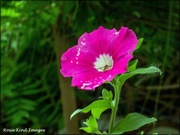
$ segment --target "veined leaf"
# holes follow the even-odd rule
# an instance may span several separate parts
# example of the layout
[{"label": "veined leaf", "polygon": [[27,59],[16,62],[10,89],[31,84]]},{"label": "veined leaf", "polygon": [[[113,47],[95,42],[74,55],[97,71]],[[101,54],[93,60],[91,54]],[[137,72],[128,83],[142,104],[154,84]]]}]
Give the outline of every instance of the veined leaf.
[{"label": "veined leaf", "polygon": [[121,81],[121,85],[123,85],[126,80],[131,77],[138,74],[147,74],[160,73],[161,74],[162,73],[160,69],[154,66],[150,66],[152,67],[144,68],[139,68],[131,72],[127,73],[121,75],[117,78],[120,83]]},{"label": "veined leaf", "polygon": [[147,124],[153,123],[157,121],[157,119],[152,117],[153,118],[149,118],[145,116],[138,113],[130,113],[113,128],[113,133],[116,134],[122,134],[122,133],[135,130]]}]

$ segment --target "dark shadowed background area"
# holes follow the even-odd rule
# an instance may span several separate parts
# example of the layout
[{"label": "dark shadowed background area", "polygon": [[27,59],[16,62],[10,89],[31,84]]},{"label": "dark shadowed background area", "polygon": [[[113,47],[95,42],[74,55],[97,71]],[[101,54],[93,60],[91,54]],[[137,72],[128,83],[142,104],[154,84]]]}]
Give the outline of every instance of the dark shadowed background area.
[{"label": "dark shadowed background area", "polygon": [[[122,25],[130,28],[136,33],[138,38],[144,38],[141,48],[134,52],[135,59],[138,59],[138,67],[147,67],[152,65],[160,68],[163,73],[161,76],[157,74],[151,75],[143,75],[136,76],[128,80],[123,87],[118,112],[119,119],[131,112],[138,112],[150,117],[156,117],[159,121],[154,125],[148,125],[131,133],[135,134],[144,131],[144,133],[179,133],[179,51],[179,1],[95,1],[84,0],[74,1],[34,1],[30,0],[26,1],[2,1],[1,2],[1,101],[1,134],[6,129],[13,129],[18,128],[23,129],[27,128],[36,129],[46,129],[42,134],[84,133],[78,129],[89,115],[79,114],[71,120],[69,120],[70,114],[77,108],[83,108],[100,96],[103,87],[110,88],[108,85],[102,85],[94,91],[83,91],[71,86],[71,78],[63,78],[59,72],[61,55],[70,47],[77,44],[78,38],[85,32],[90,32],[100,26],[103,26],[109,29],[115,28],[119,30]],[[107,130],[110,116],[110,109],[103,113],[99,128],[103,130]],[[36,132],[26,133],[27,134],[38,134]]]}]

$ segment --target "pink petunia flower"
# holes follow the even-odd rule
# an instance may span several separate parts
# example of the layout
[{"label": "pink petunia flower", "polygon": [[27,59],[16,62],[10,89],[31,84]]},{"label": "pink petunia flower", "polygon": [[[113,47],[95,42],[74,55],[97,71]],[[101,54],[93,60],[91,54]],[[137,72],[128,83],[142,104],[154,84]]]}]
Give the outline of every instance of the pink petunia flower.
[{"label": "pink petunia flower", "polygon": [[117,74],[121,74],[127,71],[128,62],[133,58],[132,52],[134,51],[138,43],[138,39],[133,31],[123,26],[118,32],[115,28],[111,30],[105,28],[101,26],[96,30],[95,30],[90,33],[85,33],[80,37],[78,41],[78,45],[76,45],[69,49],[62,55],[61,60],[61,64],[62,68],[60,71],[64,77],[72,77],[72,86],[76,86],[80,89],[89,90],[93,90],[102,84],[106,81],[111,81]]}]

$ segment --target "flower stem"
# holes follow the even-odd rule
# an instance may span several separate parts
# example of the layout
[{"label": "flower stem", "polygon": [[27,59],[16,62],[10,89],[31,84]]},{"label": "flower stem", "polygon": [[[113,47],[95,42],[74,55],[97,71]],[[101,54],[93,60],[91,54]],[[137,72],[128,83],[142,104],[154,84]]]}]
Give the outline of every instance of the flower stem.
[{"label": "flower stem", "polygon": [[112,131],[115,119],[118,107],[120,94],[121,89],[122,88],[118,86],[121,86],[117,84],[117,81],[114,86],[113,84],[115,93],[114,97],[113,104],[114,107],[112,109],[112,113],[110,121],[109,132],[107,133],[111,133]]}]

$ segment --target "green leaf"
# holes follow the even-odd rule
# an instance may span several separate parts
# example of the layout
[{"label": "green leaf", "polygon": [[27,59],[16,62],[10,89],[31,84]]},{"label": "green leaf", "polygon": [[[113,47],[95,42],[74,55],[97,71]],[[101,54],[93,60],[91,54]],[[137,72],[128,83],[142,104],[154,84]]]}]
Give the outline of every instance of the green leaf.
[{"label": "green leaf", "polygon": [[101,113],[108,109],[110,108],[108,107],[102,107],[100,108],[93,108],[91,111],[92,115],[97,119],[99,119],[101,114],[103,114]]},{"label": "green leaf", "polygon": [[80,130],[83,130],[88,133],[92,133],[92,129],[89,127],[81,127]]},{"label": "green leaf", "polygon": [[149,118],[145,116],[138,113],[131,113],[129,114],[114,127],[113,132],[113,133],[118,134],[122,134],[122,133],[135,130],[147,124],[153,123],[157,121],[157,119],[152,117],[153,118]]},{"label": "green leaf", "polygon": [[70,117],[71,120],[72,118],[73,117],[78,113],[82,111],[82,109],[78,109],[72,113]]},{"label": "green leaf", "polygon": [[106,108],[111,108],[111,105],[109,101],[105,100],[97,100],[93,102],[89,105],[83,109],[82,110],[83,113],[87,113],[88,112],[94,108],[103,108],[108,107]]},{"label": "green leaf", "polygon": [[113,94],[112,93],[112,92],[105,89],[103,89],[102,92],[102,98],[104,99],[108,99],[106,100],[112,101]]},{"label": "green leaf", "polygon": [[136,60],[138,59],[134,60],[130,62],[129,62],[128,66],[128,70],[129,72],[135,70],[137,65],[138,60]]},{"label": "green leaf", "polygon": [[162,73],[160,69],[154,66],[150,66],[152,67],[144,68],[140,68],[135,70],[130,73],[132,74],[150,74],[159,72],[161,74]]},{"label": "green leaf", "polygon": [[98,125],[96,119],[92,116],[90,116],[90,118],[85,120],[87,121],[83,123],[88,127],[85,127],[79,128],[89,133],[96,133],[98,130]]},{"label": "green leaf", "polygon": [[140,48],[141,45],[144,39],[145,38],[140,38],[138,41],[138,43],[136,47],[136,51],[139,47]]},{"label": "green leaf", "polygon": [[35,95],[39,93],[44,91],[44,88],[38,89],[40,88],[37,89],[33,88],[35,89],[30,89],[24,90],[22,91],[22,95]]},{"label": "green leaf", "polygon": [[28,105],[35,106],[38,104],[33,100],[31,100],[23,98],[19,101],[21,101],[21,103]]},{"label": "green leaf", "polygon": [[120,83],[121,81],[121,85],[123,85],[126,80],[131,77],[138,74],[147,74],[160,73],[161,74],[162,73],[160,69],[154,66],[150,66],[152,67],[144,68],[139,68],[131,72],[123,74],[119,76],[117,77],[119,78],[117,78]]},{"label": "green leaf", "polygon": [[73,116],[74,117],[77,113],[81,112],[86,113],[90,111],[91,111],[93,116],[98,119],[99,119],[100,116],[102,112],[103,112],[108,109],[112,107],[109,101],[107,100],[97,100],[91,103],[91,104],[86,107],[82,109],[78,109],[74,112],[71,114],[70,118],[71,120]]},{"label": "green leaf", "polygon": [[93,131],[95,132],[98,131],[98,125],[96,119],[92,116],[90,116],[88,123],[90,127],[92,130]]},{"label": "green leaf", "polygon": [[9,9],[2,8],[1,10],[2,12],[1,11],[1,16],[12,17],[12,18],[16,18],[20,16],[20,13],[17,12],[16,9],[11,9],[13,8]]},{"label": "green leaf", "polygon": [[103,114],[101,113],[110,108],[109,104],[111,104],[113,96],[112,92],[105,89],[103,89],[102,92],[102,97],[100,97],[104,99],[102,100],[107,100],[108,102],[105,101],[106,103],[110,102],[109,103],[106,107],[102,107],[102,106],[98,108],[92,108],[91,111],[92,115],[97,119],[99,119],[101,114]]},{"label": "green leaf", "polygon": [[90,111],[90,109],[92,114],[95,118],[99,119],[100,116],[102,112],[103,112],[108,109],[112,107],[109,101],[107,100],[99,100],[92,102],[92,103],[83,109],[82,110],[83,113],[86,113]]},{"label": "green leaf", "polygon": [[32,111],[37,109],[34,108],[36,107],[28,104],[20,104],[20,107],[25,110],[28,111]]},{"label": "green leaf", "polygon": [[[93,111],[93,116],[97,118],[99,118],[99,116],[104,110],[105,112],[104,108],[109,109],[107,108],[111,108],[111,105],[109,101],[105,100],[97,100],[93,102],[89,105],[83,109],[82,110],[83,113],[86,113],[90,111],[91,110],[97,108],[95,109],[97,110]],[[98,113],[97,116],[94,112]]]}]

